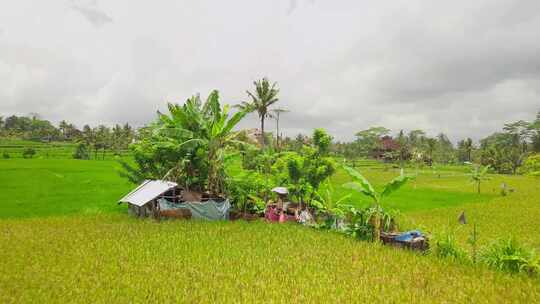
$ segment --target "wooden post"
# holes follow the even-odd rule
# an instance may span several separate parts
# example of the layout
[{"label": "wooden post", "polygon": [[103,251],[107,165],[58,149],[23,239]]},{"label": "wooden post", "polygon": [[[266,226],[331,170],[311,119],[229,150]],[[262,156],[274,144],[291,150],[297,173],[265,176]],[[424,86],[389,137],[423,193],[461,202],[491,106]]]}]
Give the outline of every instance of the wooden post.
[{"label": "wooden post", "polygon": [[153,200],[152,203],[152,214],[154,219],[158,221],[160,221],[160,213],[159,202],[157,200]]}]

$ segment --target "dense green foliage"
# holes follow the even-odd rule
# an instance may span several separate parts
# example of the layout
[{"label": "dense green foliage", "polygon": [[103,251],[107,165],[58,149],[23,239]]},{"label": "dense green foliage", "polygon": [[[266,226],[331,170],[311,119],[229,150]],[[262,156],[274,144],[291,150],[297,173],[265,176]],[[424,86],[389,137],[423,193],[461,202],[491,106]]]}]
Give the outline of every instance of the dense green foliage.
[{"label": "dense green foliage", "polygon": [[86,145],[82,143],[81,143],[79,144],[78,144],[73,156],[74,159],[89,159],[90,157],[89,152]]},{"label": "dense green foliage", "polygon": [[502,239],[493,243],[482,253],[481,260],[492,268],[515,273],[524,272],[530,274],[536,274],[540,272],[540,258],[531,250],[523,247],[513,238],[509,238],[507,239]]},{"label": "dense green foliage", "polygon": [[[369,181],[358,171],[348,166],[344,166],[344,169],[354,181],[344,184],[344,187],[354,190],[372,199],[374,205],[368,210],[369,214],[365,216],[362,214],[361,218],[365,218],[365,223],[372,222],[374,235],[373,239],[379,240],[381,230],[384,231],[388,231],[388,229],[385,230],[384,224],[381,225],[381,221],[385,223],[384,218],[385,213],[381,204],[383,199],[406,184],[413,177],[404,175],[403,170],[401,171],[400,175],[384,185],[383,190],[380,192],[376,191]],[[356,213],[356,209],[352,212]],[[391,221],[391,217],[387,217]],[[354,216],[358,216],[355,213]]]},{"label": "dense green foliage", "polygon": [[240,110],[229,117],[229,107],[220,104],[218,91],[212,91],[204,104],[198,95],[191,97],[184,105],[168,104],[169,115],[160,113],[157,121],[148,127],[141,133],[140,140],[131,146],[137,167],[133,167],[128,162],[121,162],[126,170],[124,175],[132,182],[139,182],[144,179],[161,179],[166,178],[175,181],[186,188],[201,191],[208,191],[216,196],[226,192],[225,163],[227,157],[226,148],[236,145],[245,145],[236,139],[237,133],[232,130],[247,113]]},{"label": "dense green foliage", "polygon": [[36,150],[30,147],[28,147],[24,149],[22,153],[23,158],[33,158],[35,155],[36,154]]},{"label": "dense green foliage", "polygon": [[535,176],[540,176],[540,153],[536,153],[538,154],[531,155],[529,156],[520,168],[519,171],[520,173]]},{"label": "dense green foliage", "polygon": [[329,147],[332,139],[324,129],[315,129],[313,135],[311,144],[306,144],[302,146],[299,152],[290,152],[274,153],[268,149],[262,152],[255,150],[249,150],[243,155],[242,162],[242,167],[247,170],[255,171],[264,177],[267,188],[270,189],[276,186],[283,186],[288,188],[293,199],[298,202],[309,205],[316,196],[321,184],[327,179],[334,174],[336,167],[336,163],[334,159],[328,156]]}]

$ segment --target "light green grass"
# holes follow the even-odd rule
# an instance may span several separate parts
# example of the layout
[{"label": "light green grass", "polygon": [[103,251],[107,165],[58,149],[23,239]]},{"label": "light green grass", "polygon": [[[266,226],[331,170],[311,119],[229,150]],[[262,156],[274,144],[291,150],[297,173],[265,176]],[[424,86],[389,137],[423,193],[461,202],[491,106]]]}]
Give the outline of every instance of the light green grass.
[{"label": "light green grass", "polygon": [[[513,236],[520,241],[536,248],[540,253],[540,178],[517,176],[491,175],[492,179],[483,186],[485,192],[498,193],[500,184],[505,181],[515,191],[506,196],[496,195],[491,200],[474,204],[468,204],[441,209],[418,211],[407,213],[407,219],[411,222],[410,226],[422,226],[434,232],[439,232],[447,230],[454,231],[464,245],[471,231],[473,222],[478,225],[479,241],[483,245],[497,238]],[[469,223],[468,225],[458,225],[457,218],[463,210]]]},{"label": "light green grass", "polygon": [[120,166],[114,161],[94,161],[80,160],[12,159],[4,160],[0,159],[0,218],[48,216],[55,215],[63,215],[79,213],[118,212],[125,211],[125,206],[118,206],[114,203],[124,194],[134,187],[116,173]]},{"label": "light green grass", "polygon": [[[466,176],[462,173],[456,172],[447,172],[443,174],[435,174],[431,171],[427,170],[418,172],[418,177],[390,196],[383,201],[383,206],[386,208],[396,209],[402,212],[425,210],[455,206],[471,203],[488,201],[497,195],[492,185],[488,185],[482,194],[477,194],[472,184],[469,183]],[[370,199],[361,194],[342,187],[343,184],[348,182],[352,179],[340,168],[335,175],[331,178],[336,194],[336,198],[340,197],[347,194],[352,194],[351,202],[355,205],[363,207],[367,206],[371,203]],[[373,185],[375,188],[382,189],[383,185],[400,174],[399,169],[387,169],[357,168]],[[416,171],[410,170],[410,174],[416,174]]]},{"label": "light green grass", "polygon": [[[3,154],[7,153],[10,158],[23,158],[23,151],[27,148],[31,148],[37,152],[32,158],[45,159],[72,159],[78,143],[74,142],[47,142],[23,140],[18,139],[4,138],[0,138],[0,158],[3,158]],[[103,158],[106,160],[114,160],[116,155],[113,151],[107,150],[104,155],[100,149],[97,154],[89,147],[89,154],[91,159],[102,160]],[[120,151],[120,154],[124,156],[129,152],[127,151]]]}]

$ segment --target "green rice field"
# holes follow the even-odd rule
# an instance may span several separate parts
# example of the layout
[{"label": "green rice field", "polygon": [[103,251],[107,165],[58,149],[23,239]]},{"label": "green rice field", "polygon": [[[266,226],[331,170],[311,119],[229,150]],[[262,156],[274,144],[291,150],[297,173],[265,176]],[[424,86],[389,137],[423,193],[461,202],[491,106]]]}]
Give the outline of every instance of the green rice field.
[{"label": "green rice field", "polygon": [[[540,279],[522,275],[514,275],[434,257],[355,240],[339,234],[290,224],[281,225],[262,222],[238,222],[156,221],[130,218],[125,207],[115,202],[133,187],[118,175],[119,165],[113,160],[31,159],[0,159],[0,281],[0,303],[90,302],[94,303],[129,302],[235,302],[312,303],[316,302],[449,303],[532,303],[540,302]],[[404,228],[419,228],[434,235],[449,230],[455,231],[459,242],[465,248],[471,225],[458,225],[457,216],[465,210],[468,222],[477,224],[480,244],[487,244],[496,238],[514,236],[522,243],[540,251],[540,179],[531,177],[494,175],[482,185],[483,193],[478,195],[462,169],[449,167],[437,170],[421,169],[417,179],[395,193],[387,202],[388,206],[400,211]],[[368,165],[358,168],[378,187],[399,173],[396,169]],[[348,193],[338,185],[348,181],[344,172],[338,172],[332,179],[338,194]],[[504,197],[499,194],[499,186],[504,181],[515,191]],[[366,199],[355,194],[354,201],[359,205],[368,204]]]}]

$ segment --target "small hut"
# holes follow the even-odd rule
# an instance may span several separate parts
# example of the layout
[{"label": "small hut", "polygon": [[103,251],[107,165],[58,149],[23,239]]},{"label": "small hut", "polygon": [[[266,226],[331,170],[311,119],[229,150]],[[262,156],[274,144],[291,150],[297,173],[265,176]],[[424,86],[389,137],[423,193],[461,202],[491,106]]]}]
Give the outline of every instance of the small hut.
[{"label": "small hut", "polygon": [[168,192],[173,191],[177,188],[178,184],[169,181],[157,180],[146,180],[132,191],[119,200],[118,204],[124,203],[128,203],[128,213],[135,216],[144,217],[154,216],[159,210],[158,199],[161,199]]},{"label": "small hut", "polygon": [[120,203],[128,203],[128,213],[138,217],[172,218],[216,220],[224,220],[229,219],[229,211],[231,207],[229,200],[225,199],[205,197],[200,193],[180,189],[177,183],[161,180],[146,180],[117,202]]}]

